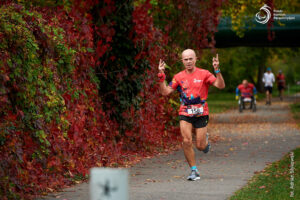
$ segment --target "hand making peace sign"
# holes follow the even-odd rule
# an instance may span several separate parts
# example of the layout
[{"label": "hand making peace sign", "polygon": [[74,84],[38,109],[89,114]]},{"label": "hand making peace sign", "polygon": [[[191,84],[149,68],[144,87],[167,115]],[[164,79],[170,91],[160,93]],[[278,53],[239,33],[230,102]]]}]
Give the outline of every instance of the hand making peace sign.
[{"label": "hand making peace sign", "polygon": [[165,64],[166,65],[164,61],[160,59],[159,63],[159,67],[158,68],[160,73],[164,73],[165,68]]}]

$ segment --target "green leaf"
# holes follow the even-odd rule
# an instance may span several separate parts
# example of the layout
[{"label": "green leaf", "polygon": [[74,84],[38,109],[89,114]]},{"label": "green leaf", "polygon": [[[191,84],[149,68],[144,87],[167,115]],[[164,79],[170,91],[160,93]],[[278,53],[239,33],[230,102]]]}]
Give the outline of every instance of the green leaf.
[{"label": "green leaf", "polygon": [[87,51],[91,53],[95,52],[93,51],[95,50],[91,48],[87,48]]},{"label": "green leaf", "polygon": [[171,70],[171,67],[166,64],[165,67],[167,69]]}]

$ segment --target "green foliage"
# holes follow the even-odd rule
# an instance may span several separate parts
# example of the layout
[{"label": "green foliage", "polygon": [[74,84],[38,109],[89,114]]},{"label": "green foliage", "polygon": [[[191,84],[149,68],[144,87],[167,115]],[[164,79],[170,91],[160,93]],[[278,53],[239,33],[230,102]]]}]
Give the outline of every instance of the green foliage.
[{"label": "green foliage", "polygon": [[286,95],[294,95],[295,94],[300,93],[300,85],[288,85],[284,92],[285,92]]},{"label": "green foliage", "polygon": [[224,5],[222,9],[223,13],[222,17],[229,16],[231,19],[232,24],[232,28],[236,33],[239,37],[243,37],[244,35],[246,23],[247,22],[251,21],[255,15],[259,10],[260,7],[263,6],[264,2],[260,0],[249,1],[247,0],[238,0],[240,1],[229,0],[227,4]]},{"label": "green foliage", "polygon": [[249,29],[254,26],[252,20],[259,11],[259,10],[264,4],[269,3],[268,6],[272,7],[271,3],[272,5],[273,3],[274,9],[281,10],[286,14],[299,13],[300,11],[300,4],[298,1],[290,0],[274,0],[270,1],[256,0],[237,0],[239,1],[233,0],[228,0],[228,2],[222,6],[222,17],[230,17],[232,21],[232,28],[236,33],[239,37],[244,37],[244,34],[247,29],[244,27],[246,27],[246,23],[251,23],[249,24],[248,25]]},{"label": "green foliage", "polygon": [[[100,57],[100,65],[97,67],[96,72],[99,79],[99,94],[105,103],[104,108],[112,117],[120,122],[124,121],[121,114],[127,109],[133,105],[135,108],[139,108],[140,100],[137,96],[143,86],[143,80],[147,77],[146,72],[149,67],[149,65],[146,60],[142,59],[137,60],[136,57],[143,47],[143,43],[139,46],[134,46],[132,31],[134,25],[132,20],[133,4],[133,0],[125,4],[117,1],[115,5],[118,12],[105,17],[95,22],[95,24],[100,24],[104,22],[113,21],[114,23],[113,28],[115,31],[110,44],[110,51],[107,51],[101,59]],[[99,19],[96,15],[94,19]]]},{"label": "green foliage", "polygon": [[295,82],[300,80],[300,68],[298,63],[300,62],[300,48],[274,48],[270,49],[270,54],[267,61],[266,65],[271,67],[274,73],[277,73],[280,69],[283,72],[286,78],[286,84],[293,85],[297,84]]},{"label": "green foliage", "polygon": [[14,0],[15,2],[23,5],[27,8],[29,8],[33,6],[35,6],[40,7],[38,6],[45,7],[51,7],[64,6],[65,9],[70,9],[72,1],[73,0],[58,0],[60,1],[54,0],[29,0],[31,1],[25,0]]},{"label": "green foliage", "polygon": [[291,104],[291,107],[290,105],[293,115],[294,113],[294,118],[299,120],[300,118],[300,103],[294,103],[296,104]]},{"label": "green foliage", "polygon": [[[226,85],[225,91],[229,91],[234,92],[236,87],[241,83],[244,78],[251,82],[257,85],[261,78],[259,78],[259,71],[261,67],[264,72],[266,62],[268,57],[269,50],[266,48],[259,48],[242,47],[234,48],[218,49],[217,51],[219,55],[220,66]],[[209,50],[203,51],[202,58],[198,61],[197,65],[202,68],[212,71],[212,57],[216,55]]]},{"label": "green foliage", "polygon": [[238,103],[236,99],[235,101],[235,93],[221,92],[213,93],[213,92],[208,94],[207,102],[209,107],[209,112],[212,113],[218,113],[223,112],[230,109],[238,108]]},{"label": "green foliage", "polygon": [[22,119],[27,130],[32,131],[39,142],[46,147],[50,145],[45,131],[48,123],[58,117],[59,113],[63,113],[66,109],[62,95],[63,91],[59,90],[60,77],[72,72],[74,68],[73,64],[74,60],[75,51],[67,47],[63,40],[64,31],[59,28],[52,27],[40,22],[43,21],[41,14],[35,12],[31,12],[22,8],[18,10],[11,6],[1,8],[0,17],[0,34],[3,35],[0,42],[0,50],[4,55],[0,72],[9,78],[4,84],[11,95],[10,102],[15,109],[22,112]]},{"label": "green foliage", "polygon": [[[268,48],[246,47],[237,47],[235,48],[218,49],[217,51],[219,55],[220,66],[226,85],[225,91],[229,91],[234,93],[236,86],[241,83],[244,78],[256,85],[258,90],[262,83],[262,76],[265,71],[267,67],[271,67],[273,72],[275,76],[281,68],[286,77],[287,84],[294,85],[296,80],[300,80],[300,73],[298,65],[299,61],[299,48]],[[212,71],[212,65],[211,63],[212,57],[216,55],[209,50],[204,50],[202,53],[202,57],[197,61],[197,66]],[[172,71],[177,71],[182,70],[182,64],[179,62],[172,66]]]},{"label": "green foliage", "polygon": [[300,103],[293,103],[295,104],[291,104],[290,107],[293,114],[294,119],[295,119],[299,126],[300,128]]},{"label": "green foliage", "polygon": [[[98,2],[75,0],[70,9],[62,8],[57,1],[20,1],[26,7],[9,2],[1,3],[0,36],[0,87],[1,92],[0,101],[1,105],[0,116],[0,157],[5,159],[0,159],[0,195],[12,199],[30,199],[34,195],[52,191],[73,183],[80,178],[85,178],[89,168],[95,166],[127,166],[124,160],[132,161],[137,153],[142,157],[154,153],[156,149],[172,147],[179,141],[179,129],[166,122],[175,116],[175,111],[166,103],[168,99],[160,97],[156,83],[156,68],[151,68],[165,51],[159,46],[164,46],[167,42],[166,36],[153,26],[152,18],[148,15],[151,5],[147,2],[133,8],[132,2],[102,1]],[[97,76],[101,76],[100,82]],[[114,117],[117,121],[109,117]]]},{"label": "green foliage", "polygon": [[[166,122],[175,116],[175,111],[166,103],[167,99],[160,96],[155,80],[156,76],[156,68],[151,68],[165,51],[159,46],[164,46],[167,42],[166,36],[153,26],[152,18],[149,14],[150,4],[146,2],[137,7],[133,8],[132,2],[106,1],[73,1],[70,9],[61,7],[59,1],[20,1],[24,6],[8,2],[1,3],[0,36],[0,87],[1,92],[0,101],[1,105],[0,116],[0,157],[5,159],[0,159],[0,195],[12,199],[30,199],[34,195],[52,191],[72,183],[80,178],[85,178],[89,168],[95,166],[125,166],[124,160],[132,161],[137,153],[142,157],[154,153],[156,149],[171,147],[179,141],[179,129]],[[110,119],[111,116],[117,118],[120,122]],[[100,82],[97,76],[103,76]],[[96,84],[98,84],[99,97]]]}]

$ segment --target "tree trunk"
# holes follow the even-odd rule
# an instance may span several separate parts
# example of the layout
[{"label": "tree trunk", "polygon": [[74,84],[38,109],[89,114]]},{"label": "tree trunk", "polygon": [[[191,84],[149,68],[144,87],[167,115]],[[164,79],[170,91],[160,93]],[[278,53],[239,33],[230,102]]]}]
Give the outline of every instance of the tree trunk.
[{"label": "tree trunk", "polygon": [[264,64],[262,64],[258,66],[258,70],[257,85],[257,89],[259,92],[263,92],[264,90],[264,83],[262,81],[263,76],[265,69]]}]

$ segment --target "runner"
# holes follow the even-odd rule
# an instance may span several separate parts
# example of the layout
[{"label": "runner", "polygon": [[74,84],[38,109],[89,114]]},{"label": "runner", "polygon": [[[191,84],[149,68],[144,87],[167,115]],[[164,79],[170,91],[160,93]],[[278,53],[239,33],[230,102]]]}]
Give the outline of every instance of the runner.
[{"label": "runner", "polygon": [[209,152],[211,146],[208,140],[207,126],[209,118],[209,113],[208,106],[206,102],[209,86],[212,85],[220,89],[225,88],[225,83],[220,71],[219,66],[218,54],[213,59],[213,66],[216,77],[207,70],[197,68],[195,64],[197,59],[194,50],[190,49],[187,49],[182,52],[182,61],[185,69],[174,76],[168,87],[165,82],[165,73],[164,75],[165,65],[164,61],[160,60],[159,65],[159,71],[158,76],[160,84],[160,91],[162,95],[166,96],[177,90],[180,94],[181,105],[179,111],[180,129],[183,140],[183,144],[182,144],[185,157],[191,169],[191,172],[187,179],[190,180],[196,180],[201,179],[196,165],[195,156],[192,140],[192,129],[195,128],[196,138],[196,145],[197,149],[205,153]]},{"label": "runner", "polygon": [[271,71],[271,69],[269,66],[267,69],[267,72],[264,73],[262,81],[263,81],[265,85],[266,97],[266,105],[271,105],[272,93],[273,84],[275,81],[274,75]]},{"label": "runner", "polygon": [[283,99],[283,94],[285,87],[285,77],[283,73],[282,74],[282,70],[279,70],[277,77],[276,75],[277,87],[279,91],[279,95],[281,102]]}]

